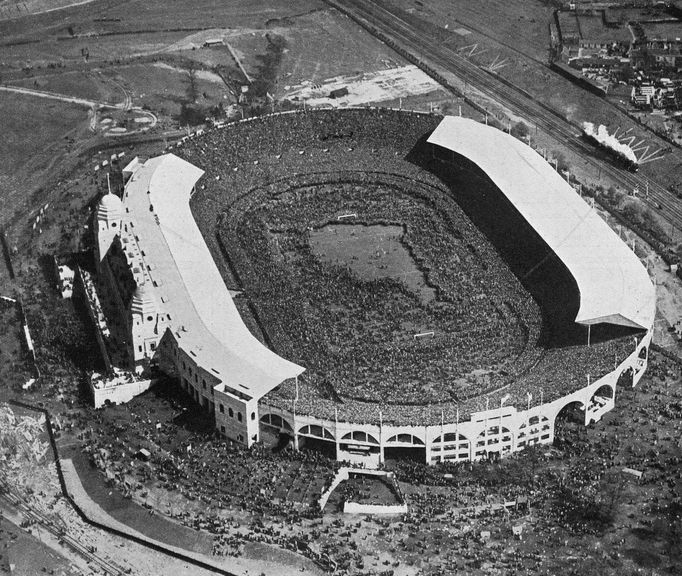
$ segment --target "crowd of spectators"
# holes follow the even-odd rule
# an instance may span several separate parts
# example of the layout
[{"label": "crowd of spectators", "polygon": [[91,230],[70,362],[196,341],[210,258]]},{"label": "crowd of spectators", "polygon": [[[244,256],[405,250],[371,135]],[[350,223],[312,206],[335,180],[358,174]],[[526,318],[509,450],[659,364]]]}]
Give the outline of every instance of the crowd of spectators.
[{"label": "crowd of spectators", "polygon": [[[680,481],[680,444],[655,424],[677,422],[682,412],[680,394],[670,383],[679,381],[680,367],[653,359],[649,377],[635,389],[624,388],[620,413],[611,412],[599,427],[590,429],[563,419],[556,427],[556,447],[540,446],[497,462],[426,464],[401,460],[389,461],[410,511],[398,522],[405,534],[393,540],[403,555],[423,549],[434,551],[438,543],[429,535],[420,543],[415,535],[426,526],[507,526],[524,518],[532,508],[537,524],[555,531],[557,526],[578,537],[599,534],[632,498],[628,483],[637,482],[650,497],[647,510],[664,515],[670,511],[660,503],[673,497]],[[88,442],[88,453],[106,455],[100,464],[126,487],[126,479],[135,476],[147,487],[153,484],[171,493],[180,492],[186,501],[198,503],[191,512],[174,513],[176,520],[215,535],[213,553],[217,555],[241,555],[247,542],[272,544],[331,562],[344,562],[343,550],[353,546],[354,533],[345,522],[323,524],[318,510],[309,505],[329,483],[339,464],[313,452],[273,452],[260,446],[247,450],[194,428],[204,420],[199,409],[192,419],[184,410],[180,391],[165,389],[170,398],[139,398],[132,404],[89,413],[76,423],[77,429],[98,431]],[[336,549],[321,548],[323,555],[309,547],[320,538],[334,538]],[[142,445],[151,451],[150,466],[135,461],[134,452]],[[639,481],[622,474],[625,467],[645,472]],[[635,426],[641,432],[637,439],[621,436]],[[366,498],[368,493],[350,491],[344,496]],[[468,542],[480,539],[478,530],[466,536]],[[391,529],[383,525],[379,532]]]},{"label": "crowd of spectators", "polygon": [[[469,193],[489,197],[485,175],[471,173],[476,191],[464,191],[442,175],[424,141],[440,120],[437,116],[380,109],[289,113],[237,123],[187,140],[173,151],[207,171],[191,207],[229,287],[243,290],[262,336],[278,353],[308,368],[300,382],[296,411],[349,421],[376,422],[381,410],[384,422],[432,424],[481,410],[510,393],[509,403],[525,406],[531,394],[534,403],[556,399],[601,376],[633,350],[631,334],[620,334],[594,342],[590,348],[573,340],[557,348],[539,338],[548,326],[541,313],[543,290],[524,290],[500,257],[498,245],[493,245],[456,204]],[[343,213],[357,213],[356,224],[407,224],[403,239],[438,298],[426,304],[401,283],[387,279],[362,282],[343,265],[324,265],[312,255],[307,239],[310,228],[322,227]],[[293,383],[286,382],[266,400],[291,410],[296,393]],[[415,325],[434,332],[434,338],[414,340]],[[553,323],[554,332],[576,334],[576,325]],[[400,318],[415,319],[408,333],[399,323]],[[544,291],[557,295],[555,284]],[[464,162],[459,171],[472,171]],[[285,258],[296,265],[281,266]],[[555,310],[564,302],[551,302]]]},{"label": "crowd of spectators", "polygon": [[[229,216],[220,231],[225,246],[231,246],[247,296],[253,301],[278,353],[307,367],[307,378],[327,381],[341,397],[387,403],[428,404],[480,395],[480,387],[500,387],[500,381],[519,373],[524,367],[518,358],[529,339],[526,334],[539,332],[540,310],[511,274],[492,253],[484,257],[485,241],[457,211],[450,200],[436,215],[424,202],[438,203],[439,197],[416,197],[417,181],[407,180],[394,184],[369,173],[345,181],[307,185],[297,184],[295,196],[288,186],[276,187],[269,203],[257,201],[257,208],[240,217]],[[330,225],[338,229],[334,216],[341,210],[356,214],[351,223],[379,226],[392,222],[406,227],[401,239],[438,295],[429,302],[394,278],[365,279],[352,272],[348,259],[326,264],[310,249],[309,230]],[[433,338],[414,338],[415,332],[434,331]],[[512,311],[529,310],[519,318]],[[378,247],[368,245],[365,250],[372,252]],[[486,269],[498,270],[491,277]]]}]

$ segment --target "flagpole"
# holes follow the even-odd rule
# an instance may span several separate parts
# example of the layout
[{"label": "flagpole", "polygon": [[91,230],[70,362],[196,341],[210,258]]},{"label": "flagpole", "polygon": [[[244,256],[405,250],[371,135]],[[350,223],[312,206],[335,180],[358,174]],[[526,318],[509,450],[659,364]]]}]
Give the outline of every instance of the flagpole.
[{"label": "flagpole", "polygon": [[455,433],[457,445],[457,456],[458,458],[459,450],[459,407],[457,404],[456,413],[456,428]]},{"label": "flagpole", "polygon": [[379,410],[379,432],[380,454],[380,463],[383,464],[384,458],[383,453],[384,455],[383,444],[383,419],[382,412],[383,411]]},{"label": "flagpole", "polygon": [[489,397],[486,397],[486,408],[485,419],[484,426],[485,424],[484,435],[484,451],[487,458],[488,446],[487,438],[488,434],[488,419],[489,401]]},{"label": "flagpole", "polygon": [[503,411],[502,411],[504,403],[509,399],[510,395],[511,394],[507,394],[500,398],[500,404],[499,425],[499,429],[498,431],[499,437],[500,455],[502,454],[502,444],[503,440],[502,427]]},{"label": "flagpole", "polygon": [[442,408],[441,411],[441,439],[440,454],[440,458],[441,464],[444,460],[444,449],[445,445],[444,434],[444,412]]}]

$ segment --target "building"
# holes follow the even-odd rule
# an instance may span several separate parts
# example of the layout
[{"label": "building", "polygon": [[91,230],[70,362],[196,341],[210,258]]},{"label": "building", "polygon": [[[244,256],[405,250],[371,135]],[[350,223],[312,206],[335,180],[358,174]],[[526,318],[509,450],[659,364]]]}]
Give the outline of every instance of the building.
[{"label": "building", "polygon": [[596,324],[614,324],[635,331],[634,345],[625,358],[614,359],[613,368],[586,377],[554,394],[531,398],[522,384],[513,383],[497,395],[487,396],[461,418],[441,415],[440,423],[417,421],[406,424],[383,421],[380,409],[374,422],[297,411],[295,399],[290,405],[271,402],[267,395],[287,380],[296,379],[305,369],[280,357],[259,342],[244,324],[190,210],[188,202],[203,171],[170,153],[144,162],[130,176],[121,199],[111,193],[102,197],[95,215],[97,271],[116,304],[121,327],[118,344],[125,350],[129,370],[144,374],[155,366],[178,379],[181,388],[213,418],[216,431],[247,446],[259,440],[264,430],[291,437],[296,448],[308,443],[330,449],[337,459],[376,467],[390,454],[409,452],[425,462],[476,460],[493,456],[504,456],[533,445],[553,442],[555,420],[567,410],[577,409],[585,425],[598,420],[615,405],[617,386],[636,385],[645,371],[653,329],[656,293],[646,270],[635,255],[596,213],[540,155],[517,139],[494,128],[464,118],[446,117],[428,138],[428,147],[449,167],[462,157],[482,170],[568,269],[578,288],[581,300],[575,322],[585,326],[589,344],[589,329]]},{"label": "building", "polygon": [[128,180],[122,199],[111,193],[102,196],[95,214],[96,261],[99,280],[115,303],[119,328],[115,344],[123,350],[127,369],[143,376],[156,366],[178,377],[184,390],[215,418],[217,429],[231,439],[249,445],[258,439],[257,400],[285,380],[297,377],[304,369],[276,355],[258,341],[244,324],[189,209],[189,200],[203,171],[171,154],[167,154],[140,164]]}]

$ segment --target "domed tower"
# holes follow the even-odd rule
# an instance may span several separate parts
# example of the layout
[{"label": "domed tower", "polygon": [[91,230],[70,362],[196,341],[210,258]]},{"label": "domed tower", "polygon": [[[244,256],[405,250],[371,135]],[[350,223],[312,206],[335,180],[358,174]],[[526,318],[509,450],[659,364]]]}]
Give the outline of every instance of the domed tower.
[{"label": "domed tower", "polygon": [[163,315],[159,313],[158,305],[151,284],[143,283],[136,288],[130,303],[130,315],[132,358],[136,369],[142,369],[146,366],[149,359],[154,356],[156,349],[165,329],[166,324],[163,320]]},{"label": "domed tower", "polygon": [[122,201],[118,196],[110,192],[103,196],[98,204],[95,214],[96,254],[96,261],[98,265],[103,260],[112,244],[115,237],[120,234],[121,222],[123,212]]}]

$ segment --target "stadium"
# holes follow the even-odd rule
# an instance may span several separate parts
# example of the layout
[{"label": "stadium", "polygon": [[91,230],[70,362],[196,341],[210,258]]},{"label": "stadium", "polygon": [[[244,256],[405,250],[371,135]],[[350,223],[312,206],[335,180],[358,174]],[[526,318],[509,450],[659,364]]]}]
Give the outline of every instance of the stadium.
[{"label": "stadium", "polygon": [[156,367],[177,377],[182,388],[214,418],[217,432],[239,443],[292,442],[296,448],[317,448],[334,458],[374,467],[391,458],[409,458],[429,463],[498,457],[553,440],[556,423],[566,418],[595,423],[615,405],[619,388],[636,385],[646,368],[655,312],[655,290],[641,262],[589,205],[532,149],[504,132],[468,119],[383,109],[349,109],[283,113],[216,127],[184,139],[168,153],[131,167],[122,198],[109,194],[100,201],[96,216],[98,272],[111,290],[127,326],[128,362],[139,372]]}]

